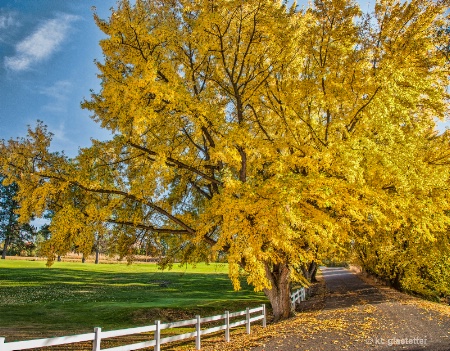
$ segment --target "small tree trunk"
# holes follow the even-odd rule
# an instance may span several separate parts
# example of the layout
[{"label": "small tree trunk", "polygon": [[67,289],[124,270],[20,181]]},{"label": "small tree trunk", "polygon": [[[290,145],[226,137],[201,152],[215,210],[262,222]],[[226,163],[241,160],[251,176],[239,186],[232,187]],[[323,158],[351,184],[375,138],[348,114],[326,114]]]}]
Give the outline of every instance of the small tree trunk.
[{"label": "small tree trunk", "polygon": [[99,262],[99,249],[97,245],[95,248],[95,255],[96,253],[95,260],[95,264],[98,264]]},{"label": "small tree trunk", "polygon": [[6,236],[5,239],[3,248],[2,255],[1,259],[6,259],[7,252],[9,244],[9,240],[10,241],[8,236]]},{"label": "small tree trunk", "polygon": [[61,257],[59,254],[57,257],[57,261],[60,262],[61,262]]},{"label": "small tree trunk", "polygon": [[83,253],[82,258],[82,263],[85,263],[85,257]]},{"label": "small tree trunk", "polygon": [[283,264],[277,264],[270,267],[266,263],[266,276],[270,281],[272,286],[271,289],[263,289],[270,302],[272,307],[275,322],[289,317],[291,313],[290,284],[290,270],[288,266]]},{"label": "small tree trunk", "polygon": [[318,266],[316,265],[311,276],[311,282],[317,282],[318,280],[317,281],[316,275],[318,270]]},{"label": "small tree trunk", "polygon": [[400,290],[402,289],[401,281],[403,277],[403,274],[401,273],[396,273],[395,278],[391,280],[391,284],[395,289]]},{"label": "small tree trunk", "polygon": [[316,275],[318,267],[316,262],[314,261],[312,261],[309,266],[308,272],[310,281],[313,282],[317,282]]},{"label": "small tree trunk", "polygon": [[302,264],[301,268],[303,276],[309,281],[310,281],[310,274],[308,268],[306,264]]}]

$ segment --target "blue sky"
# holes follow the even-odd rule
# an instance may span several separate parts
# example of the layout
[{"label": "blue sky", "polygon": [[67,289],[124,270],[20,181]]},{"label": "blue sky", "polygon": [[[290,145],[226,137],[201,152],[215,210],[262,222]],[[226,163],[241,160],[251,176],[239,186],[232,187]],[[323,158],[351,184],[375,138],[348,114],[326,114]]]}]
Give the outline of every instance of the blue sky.
[{"label": "blue sky", "polygon": [[111,7],[115,5],[115,0],[76,0],[72,1],[50,0],[1,0],[0,5],[0,139],[7,139],[26,135],[27,125],[35,126],[37,119],[43,120],[54,135],[54,150],[65,150],[68,155],[72,156],[76,154],[79,146],[89,146],[91,137],[103,139],[109,135],[97,126],[89,117],[89,111],[81,110],[80,103],[84,97],[89,97],[90,89],[99,90],[99,81],[96,76],[97,69],[92,61],[103,58],[98,42],[104,35],[94,24],[92,6],[96,7],[98,14],[103,18],[108,18]]},{"label": "blue sky", "polygon": [[[0,5],[0,139],[7,139],[24,136],[28,125],[34,126],[38,119],[43,121],[54,135],[53,150],[64,150],[68,156],[75,156],[79,147],[89,146],[91,137],[102,140],[108,138],[109,133],[101,129],[89,117],[89,111],[81,110],[80,103],[84,97],[89,97],[90,90],[99,91],[99,81],[96,76],[97,70],[93,61],[102,59],[102,55],[98,42],[104,36],[94,23],[92,7],[94,6],[101,18],[108,18],[112,7],[116,4],[114,0],[1,0]],[[363,12],[368,10],[367,1],[361,0]],[[307,3],[304,0],[297,3]]]}]

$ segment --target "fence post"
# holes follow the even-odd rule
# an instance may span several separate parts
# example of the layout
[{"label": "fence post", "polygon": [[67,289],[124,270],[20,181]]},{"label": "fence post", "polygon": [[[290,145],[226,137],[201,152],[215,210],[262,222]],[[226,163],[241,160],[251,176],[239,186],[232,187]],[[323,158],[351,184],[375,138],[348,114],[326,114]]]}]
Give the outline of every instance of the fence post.
[{"label": "fence post", "polygon": [[154,350],[156,351],[160,351],[160,321],[159,320],[155,321],[155,323],[156,326],[154,336],[155,342],[155,346]]},{"label": "fence post", "polygon": [[197,315],[196,318],[197,318],[196,329],[196,350],[200,350],[201,348],[201,328],[200,315]]},{"label": "fence post", "polygon": [[250,310],[247,306],[246,311],[246,333],[249,334],[250,334],[250,314],[249,310]]},{"label": "fence post", "polygon": [[265,304],[262,304],[262,312],[263,316],[262,323],[262,327],[264,327],[265,329],[266,325],[266,309]]},{"label": "fence post", "polygon": [[100,351],[101,349],[100,345],[101,343],[101,329],[100,327],[96,327],[95,329],[94,327],[94,334],[95,332],[93,343],[93,351]]},{"label": "fence post", "polygon": [[226,327],[225,332],[225,338],[226,342],[230,342],[230,326],[229,311],[225,311],[225,323]]},{"label": "fence post", "polygon": [[295,311],[295,307],[297,296],[296,298],[296,294],[295,292],[290,296],[291,298],[291,312],[294,312]]}]

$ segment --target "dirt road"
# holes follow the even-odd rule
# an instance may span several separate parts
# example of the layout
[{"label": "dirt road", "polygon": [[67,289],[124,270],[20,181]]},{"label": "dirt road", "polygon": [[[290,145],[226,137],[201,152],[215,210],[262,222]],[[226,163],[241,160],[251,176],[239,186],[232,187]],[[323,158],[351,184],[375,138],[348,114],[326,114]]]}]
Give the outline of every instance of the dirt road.
[{"label": "dirt road", "polygon": [[426,350],[446,351],[450,350],[450,307],[429,302],[414,298],[383,286],[375,286],[364,282],[355,274],[344,268],[323,268],[322,271],[326,286],[326,290],[322,295],[322,299],[316,297],[300,306],[302,310],[290,321],[279,326],[279,332],[272,332],[273,337],[265,341],[263,345],[253,348],[252,351],[291,351],[302,350],[307,351],[358,350],[358,351],[375,350],[391,351],[398,350],[407,350],[411,351]]}]

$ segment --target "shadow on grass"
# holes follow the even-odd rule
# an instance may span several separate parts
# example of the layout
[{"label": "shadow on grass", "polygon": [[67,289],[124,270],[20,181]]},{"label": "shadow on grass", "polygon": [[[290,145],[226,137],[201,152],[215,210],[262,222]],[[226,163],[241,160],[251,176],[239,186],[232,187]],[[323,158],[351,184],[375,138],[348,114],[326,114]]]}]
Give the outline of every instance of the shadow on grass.
[{"label": "shadow on grass", "polygon": [[[41,337],[91,331],[93,327],[99,326],[106,330],[153,324],[156,319],[167,321],[191,318],[197,314],[205,316],[221,313],[226,310],[241,310],[268,302],[262,293],[256,293],[243,281],[241,291],[235,292],[226,273],[196,273],[191,269],[188,273],[172,271],[158,271],[144,272],[145,268],[137,267],[134,272],[123,272],[113,264],[110,271],[104,266],[100,268],[86,265],[84,270],[75,265],[73,270],[67,266],[63,268],[53,267],[49,269],[44,267],[0,268],[0,337],[6,337],[9,341],[35,337],[35,332]],[[27,335],[27,330],[33,331],[32,335]]]}]

